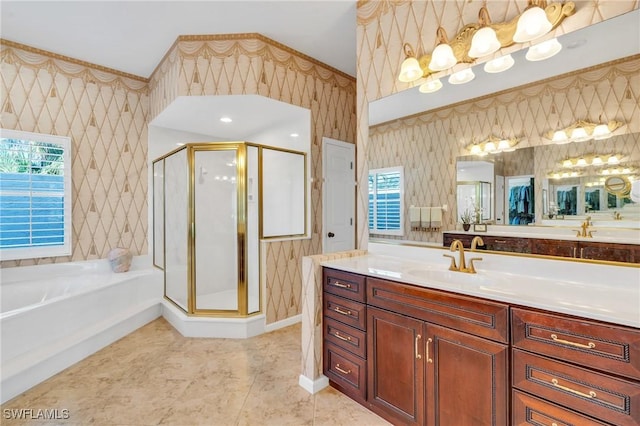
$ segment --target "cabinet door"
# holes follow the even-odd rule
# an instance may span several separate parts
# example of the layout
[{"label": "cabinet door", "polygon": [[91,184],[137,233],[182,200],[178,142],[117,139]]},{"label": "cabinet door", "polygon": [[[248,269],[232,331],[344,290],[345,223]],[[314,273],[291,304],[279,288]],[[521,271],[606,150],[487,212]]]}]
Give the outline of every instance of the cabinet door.
[{"label": "cabinet door", "polygon": [[531,239],[532,250],[532,254],[567,257],[577,257],[577,253],[578,243],[574,241],[555,240],[543,239]]},{"label": "cabinet door", "polygon": [[633,262],[633,251],[637,248],[630,245],[593,242],[580,242],[580,252],[579,257],[586,259],[590,259],[607,261],[628,262]]},{"label": "cabinet door", "polygon": [[470,248],[472,239],[475,235],[470,234],[444,233],[443,236],[443,247],[450,247],[453,241],[457,239],[460,240],[465,248]]},{"label": "cabinet door", "polygon": [[394,423],[414,425],[424,425],[424,322],[375,308],[369,308],[367,314],[368,324],[367,348],[368,370],[367,400],[374,410]]},{"label": "cabinet door", "polygon": [[425,351],[427,382],[427,424],[436,426],[506,425],[508,417],[508,345],[497,343],[446,328],[427,324],[426,329],[426,347]]},{"label": "cabinet door", "polygon": [[487,250],[521,253],[531,253],[531,248],[530,239],[526,238],[503,237],[485,236],[483,239]]}]

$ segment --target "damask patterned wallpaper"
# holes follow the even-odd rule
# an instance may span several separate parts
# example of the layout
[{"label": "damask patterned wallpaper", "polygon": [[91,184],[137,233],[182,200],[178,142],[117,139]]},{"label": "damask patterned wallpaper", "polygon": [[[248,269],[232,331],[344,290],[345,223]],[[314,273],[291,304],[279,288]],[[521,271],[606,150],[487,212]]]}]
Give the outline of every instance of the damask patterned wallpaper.
[{"label": "damask patterned wallpaper", "polygon": [[265,243],[267,300],[264,310],[269,324],[301,313],[301,256],[321,253],[321,216],[322,136],[355,143],[355,79],[316,60],[258,34],[233,34],[235,35],[181,36],[170,49],[149,79],[129,75],[2,40],[2,90],[9,95],[2,106],[1,126],[5,128],[73,136],[73,255],[69,258],[40,259],[2,262],[3,267],[41,263],[104,258],[111,248],[117,246],[130,247],[135,255],[147,253],[147,124],[178,96],[256,94],[310,109],[312,126],[311,174],[314,179],[311,195],[312,215],[312,239]]},{"label": "damask patterned wallpaper", "polygon": [[2,128],[57,135],[70,136],[72,140],[72,255],[64,257],[3,261],[0,266],[5,267],[105,258],[110,248],[127,247],[136,255],[147,253],[147,144],[148,90],[146,79],[2,40],[0,47],[1,80],[3,97],[0,124]]}]

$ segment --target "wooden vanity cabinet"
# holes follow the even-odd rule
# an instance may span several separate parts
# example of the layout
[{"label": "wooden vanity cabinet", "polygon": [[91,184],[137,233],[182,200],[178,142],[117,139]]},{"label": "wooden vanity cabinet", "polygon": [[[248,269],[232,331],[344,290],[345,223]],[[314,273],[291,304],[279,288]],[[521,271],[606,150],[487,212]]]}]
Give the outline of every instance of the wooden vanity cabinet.
[{"label": "wooden vanity cabinet", "polygon": [[[640,330],[612,325],[568,316],[552,314],[524,308],[512,308],[512,372],[513,404],[512,416],[514,424],[585,424],[640,425]],[[592,422],[576,423],[568,422],[576,416],[583,416]],[[532,396],[545,400],[543,404],[532,404]],[[556,419],[553,421],[529,421],[533,418]]]},{"label": "wooden vanity cabinet", "polygon": [[579,248],[578,257],[585,259],[601,260],[623,262],[640,263],[640,245],[628,244],[614,244],[598,242],[593,242],[581,241],[579,244]]},{"label": "wooden vanity cabinet", "polygon": [[531,253],[533,254],[553,256],[576,258],[578,253],[578,243],[574,241],[542,239],[531,239]]},{"label": "wooden vanity cabinet", "polygon": [[367,376],[366,331],[365,276],[331,269],[323,267],[323,372],[329,379],[332,386],[346,394],[355,400],[362,403],[366,403],[366,380]]},{"label": "wooden vanity cabinet", "polygon": [[367,278],[368,382],[367,400],[374,411],[396,424],[427,425],[504,425],[508,417],[508,309],[506,305],[447,293],[375,278]]}]

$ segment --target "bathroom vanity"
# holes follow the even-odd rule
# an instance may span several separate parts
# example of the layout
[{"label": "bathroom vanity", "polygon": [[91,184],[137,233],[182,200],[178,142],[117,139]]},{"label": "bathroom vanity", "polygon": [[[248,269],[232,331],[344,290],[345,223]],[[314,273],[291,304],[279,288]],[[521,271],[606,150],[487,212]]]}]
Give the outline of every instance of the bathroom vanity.
[{"label": "bathroom vanity", "polygon": [[640,239],[635,244],[615,242],[593,241],[593,239],[567,236],[561,239],[556,236],[537,237],[533,235],[528,236],[490,235],[483,233],[447,231],[443,233],[443,246],[448,248],[455,239],[461,240],[466,248],[470,247],[472,238],[479,235],[484,241],[482,248],[488,250],[542,255],[595,260],[634,263],[640,263]]},{"label": "bathroom vanity", "polygon": [[[527,270],[539,268],[539,262],[546,262],[550,274],[560,275],[565,262],[529,258],[520,275],[513,272],[519,258],[467,251],[467,257],[484,257],[477,275],[448,270],[448,261],[438,249],[421,249],[431,256],[427,261],[376,254],[323,262],[323,370],[331,385],[394,424],[429,425],[495,425],[518,424],[553,425],[640,425],[640,298],[637,269],[625,267],[619,277],[600,285],[608,273],[594,265],[581,265],[591,269],[592,279],[577,283],[561,276],[556,280],[539,277],[526,281]],[[636,281],[626,284],[620,282],[634,277]]]}]

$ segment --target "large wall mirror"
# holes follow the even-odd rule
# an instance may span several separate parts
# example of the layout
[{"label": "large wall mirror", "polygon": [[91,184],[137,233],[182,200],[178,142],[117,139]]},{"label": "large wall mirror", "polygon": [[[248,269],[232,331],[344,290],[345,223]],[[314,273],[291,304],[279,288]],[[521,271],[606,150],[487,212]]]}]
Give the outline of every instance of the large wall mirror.
[{"label": "large wall mirror", "polygon": [[[632,182],[640,180],[640,116],[638,112],[637,71],[623,76],[607,70],[613,67],[638,67],[640,44],[636,30],[640,12],[637,10],[558,37],[564,48],[559,54],[545,61],[531,62],[525,60],[526,49],[512,53],[516,63],[513,69],[496,76],[484,73],[481,66],[474,66],[475,80],[463,85],[451,85],[442,77],[444,87],[436,94],[423,94],[418,92],[419,80],[414,87],[369,103],[369,143],[366,156],[369,168],[381,168],[402,164],[405,168],[405,205],[449,205],[449,217],[443,217],[444,231],[459,228],[460,214],[470,209],[480,213],[482,222],[497,225],[528,226],[571,227],[588,217],[599,227],[640,229],[640,203],[633,199]],[[566,127],[579,120],[600,119],[624,122],[610,139],[556,144],[545,136],[546,132]],[[468,147],[474,138],[487,138],[492,134],[520,138],[516,151],[480,156],[472,155]],[[606,81],[602,86],[576,85],[581,94],[564,92],[568,101],[558,102],[551,82],[570,79],[577,80],[588,67],[594,73],[603,70],[598,81]],[[442,242],[442,234],[422,234],[408,230],[402,237],[384,237],[407,240]],[[527,89],[537,84],[546,84],[550,89],[529,98]],[[492,104],[494,98],[506,94],[513,94],[512,105]],[[465,101],[476,99],[471,113]],[[533,128],[540,131],[522,136]],[[581,99],[571,104],[572,98]]]}]

